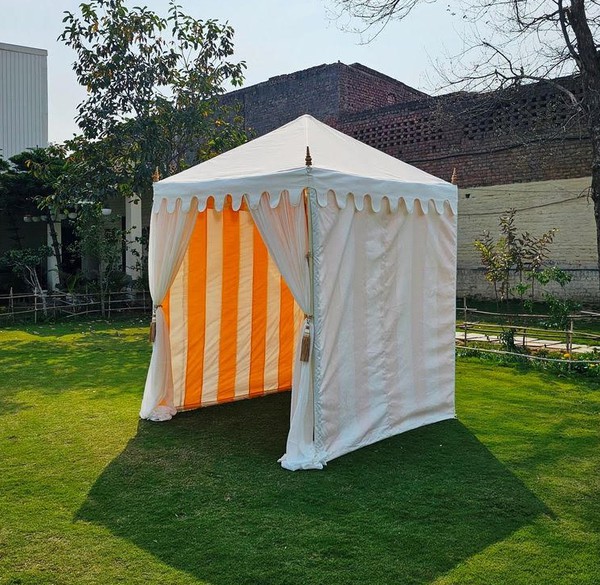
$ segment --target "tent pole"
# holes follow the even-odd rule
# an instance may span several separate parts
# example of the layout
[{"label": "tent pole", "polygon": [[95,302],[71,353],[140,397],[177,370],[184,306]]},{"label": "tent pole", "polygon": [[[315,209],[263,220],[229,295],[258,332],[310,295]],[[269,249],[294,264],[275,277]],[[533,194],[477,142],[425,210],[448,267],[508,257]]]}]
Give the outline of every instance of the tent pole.
[{"label": "tent pole", "polygon": [[314,325],[314,269],[313,246],[313,231],[312,214],[311,191],[315,190],[310,187],[306,189],[306,202],[307,220],[308,242],[308,251],[307,256],[310,278],[310,316],[313,321],[313,327]]},{"label": "tent pole", "polygon": [[315,372],[313,351],[315,339],[315,327],[314,310],[315,306],[314,297],[314,270],[313,229],[312,208],[311,193],[316,192],[312,185],[312,160],[309,148],[307,145],[305,158],[307,177],[307,186],[305,190],[305,196],[307,219],[308,245],[307,259],[308,263],[310,280],[310,318],[313,330],[310,351],[309,366],[313,392],[312,398],[313,402],[312,406],[313,412],[313,444],[315,440],[316,419],[315,382]]},{"label": "tent pole", "polygon": [[313,232],[312,215],[311,192],[315,191],[311,185],[312,181],[312,160],[309,148],[307,145],[306,152],[306,162],[307,182],[308,184],[305,190],[306,198],[307,223],[308,239],[308,248],[307,259],[309,267],[310,277],[310,284],[311,288],[310,295],[310,312],[311,316],[314,315],[314,273],[313,250]]}]

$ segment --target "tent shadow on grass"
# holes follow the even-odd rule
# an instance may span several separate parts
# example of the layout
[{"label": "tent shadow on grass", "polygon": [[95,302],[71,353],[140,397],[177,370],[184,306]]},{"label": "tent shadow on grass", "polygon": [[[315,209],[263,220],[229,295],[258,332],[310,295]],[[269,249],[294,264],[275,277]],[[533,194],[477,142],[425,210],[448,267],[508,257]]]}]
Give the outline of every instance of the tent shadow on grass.
[{"label": "tent shadow on grass", "polygon": [[275,461],[283,453],[288,427],[289,393],[181,414],[167,424],[140,423],[137,435],[96,481],[75,519],[103,526],[161,559],[165,563],[214,585],[246,584],[373,583],[428,583],[466,559],[549,511],[459,420],[447,421],[400,435],[335,460],[322,472],[284,472]]}]

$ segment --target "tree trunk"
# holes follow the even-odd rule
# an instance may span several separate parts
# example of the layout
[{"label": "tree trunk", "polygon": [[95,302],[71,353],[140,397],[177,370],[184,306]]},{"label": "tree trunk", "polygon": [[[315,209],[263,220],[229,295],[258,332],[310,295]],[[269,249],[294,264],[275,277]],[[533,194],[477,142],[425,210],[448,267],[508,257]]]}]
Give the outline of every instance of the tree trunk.
[{"label": "tree trunk", "polygon": [[586,112],[592,147],[592,168],[591,197],[594,204],[594,216],[596,225],[597,259],[599,282],[600,288],[600,61],[593,36],[588,23],[584,0],[572,0],[568,13],[568,18],[577,42],[577,49],[578,57],[577,62],[581,76],[583,92],[583,104]]},{"label": "tree trunk", "polygon": [[596,237],[598,256],[599,286],[600,288],[600,131],[593,141],[593,158],[592,173],[591,196],[594,206],[594,215],[596,226]]},{"label": "tree trunk", "polygon": [[52,248],[56,259],[58,275],[58,284],[61,288],[64,283],[64,273],[62,265],[62,251],[61,244],[58,240],[57,234],[53,219],[50,210],[47,210],[48,217],[47,221],[48,229],[49,227],[52,243]]},{"label": "tree trunk", "polygon": [[[19,216],[14,213],[9,209],[7,215],[8,219],[9,229],[12,230],[14,235],[11,238],[15,243],[16,248],[20,250],[23,248],[19,227]],[[22,222],[22,215],[21,220]]]}]

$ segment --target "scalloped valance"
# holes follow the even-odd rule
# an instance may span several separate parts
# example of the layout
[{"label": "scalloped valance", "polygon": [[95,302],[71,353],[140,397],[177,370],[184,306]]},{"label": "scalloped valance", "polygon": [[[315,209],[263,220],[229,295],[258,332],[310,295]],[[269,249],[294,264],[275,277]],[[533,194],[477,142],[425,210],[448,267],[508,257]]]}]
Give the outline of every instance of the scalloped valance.
[{"label": "scalloped valance", "polygon": [[[205,210],[211,199],[215,209],[220,210],[227,204],[237,211],[244,203],[255,210],[262,196],[268,196],[272,207],[278,206],[282,192],[288,192],[292,205],[298,205],[306,188],[314,190],[318,204],[325,207],[331,201],[343,210],[350,200],[359,211],[369,207],[377,213],[386,199],[390,211],[396,212],[402,203],[408,213],[413,213],[416,201],[425,214],[430,208],[441,214],[447,208],[456,215],[457,190],[455,186],[375,149],[333,129],[308,115],[305,115],[272,132],[178,174],[155,183],[153,212],[158,212],[165,202],[167,212],[173,212],[178,202],[181,209],[187,212],[193,203],[201,211]],[[313,167],[302,166],[307,145],[311,150]]]}]

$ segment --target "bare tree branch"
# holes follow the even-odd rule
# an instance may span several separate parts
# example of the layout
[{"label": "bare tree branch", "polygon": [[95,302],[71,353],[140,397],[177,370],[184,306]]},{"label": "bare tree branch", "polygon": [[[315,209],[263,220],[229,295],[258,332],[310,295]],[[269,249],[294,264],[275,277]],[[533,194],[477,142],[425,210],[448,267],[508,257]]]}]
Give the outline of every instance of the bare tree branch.
[{"label": "bare tree branch", "polygon": [[[441,68],[437,70],[446,87],[488,93],[534,82],[547,84],[566,98],[571,107],[572,116],[585,127],[592,154],[591,174],[592,178],[591,197],[594,203],[594,214],[597,232],[598,266],[600,274],[600,0],[462,0],[463,19],[471,29],[462,37],[466,47],[449,62],[450,74]],[[401,21],[410,17],[416,7],[431,0],[329,0],[350,17],[362,21],[366,31],[374,27],[380,32],[394,20]],[[478,105],[485,107],[485,99]]]},{"label": "bare tree branch", "polygon": [[563,0],[558,0],[560,21],[561,30],[565,41],[566,46],[570,54],[579,67],[579,56],[574,47],[571,41],[567,28],[567,13],[563,6]]}]

